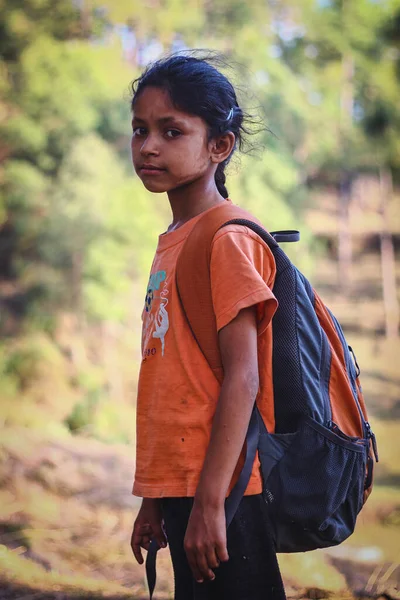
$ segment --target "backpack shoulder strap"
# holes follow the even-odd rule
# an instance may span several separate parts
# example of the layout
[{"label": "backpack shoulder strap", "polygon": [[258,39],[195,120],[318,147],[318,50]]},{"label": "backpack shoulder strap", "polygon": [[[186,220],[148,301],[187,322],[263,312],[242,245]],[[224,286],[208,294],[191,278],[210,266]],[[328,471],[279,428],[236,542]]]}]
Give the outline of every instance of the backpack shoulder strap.
[{"label": "backpack shoulder strap", "polygon": [[264,230],[251,214],[237,206],[223,202],[220,206],[209,212],[200,218],[186,240],[178,258],[176,274],[177,287],[181,302],[194,337],[220,384],[223,378],[223,372],[218,343],[218,336],[212,298],[210,275],[210,266],[212,241],[216,233],[221,227],[230,223],[244,225],[252,229],[261,236],[272,249],[278,245],[274,238]]},{"label": "backpack shoulder strap", "polygon": [[279,243],[286,242],[296,242],[300,240],[300,232],[297,230],[282,230],[278,231],[273,231],[269,232],[271,236],[275,239],[275,241]]}]

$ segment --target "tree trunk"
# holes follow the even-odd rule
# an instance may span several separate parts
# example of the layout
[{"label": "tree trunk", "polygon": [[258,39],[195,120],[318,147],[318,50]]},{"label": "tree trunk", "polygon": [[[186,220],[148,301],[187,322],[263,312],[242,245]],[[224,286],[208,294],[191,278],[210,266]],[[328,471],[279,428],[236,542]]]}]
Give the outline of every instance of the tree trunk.
[{"label": "tree trunk", "polygon": [[347,291],[351,280],[352,258],[352,240],[349,217],[349,210],[351,199],[352,183],[352,179],[350,174],[343,171],[341,174],[341,179],[339,188],[338,209],[338,222],[339,226],[338,237],[338,278],[339,286],[342,291]]},{"label": "tree trunk", "polygon": [[[348,291],[351,278],[352,256],[352,241],[349,217],[349,211],[352,195],[352,174],[344,165],[341,169],[340,177],[338,201],[338,282],[342,292]],[[340,94],[339,149],[342,155],[342,163],[346,166],[346,159],[349,151],[348,146],[348,135],[352,127],[353,115],[354,93],[354,86],[353,82],[354,74],[354,60],[352,54],[347,54],[342,56],[342,80]]]},{"label": "tree trunk", "polygon": [[388,210],[389,203],[393,194],[393,187],[392,174],[390,168],[384,167],[380,167],[380,211],[382,216],[380,237],[381,257],[381,266],[383,297],[385,316],[385,329],[387,338],[396,338],[399,334],[399,321],[400,313],[399,304],[396,287],[396,270],[394,246],[390,226],[390,220]]},{"label": "tree trunk", "polygon": [[92,21],[91,8],[92,8],[90,0],[78,0],[77,4],[80,11],[81,16],[80,20],[81,26],[81,34],[84,39],[89,39],[92,31]]},{"label": "tree trunk", "polygon": [[72,256],[71,283],[71,292],[72,310],[76,315],[80,324],[82,324],[83,318],[82,293],[83,265],[83,257],[81,252],[74,252]]}]

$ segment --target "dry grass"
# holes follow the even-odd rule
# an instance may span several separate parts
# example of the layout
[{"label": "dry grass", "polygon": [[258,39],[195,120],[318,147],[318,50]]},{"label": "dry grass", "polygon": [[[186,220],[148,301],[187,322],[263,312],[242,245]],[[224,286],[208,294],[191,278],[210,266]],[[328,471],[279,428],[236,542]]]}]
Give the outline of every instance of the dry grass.
[{"label": "dry grass", "polygon": [[[130,493],[134,467],[133,444],[106,445],[79,435],[72,437],[60,422],[75,399],[76,388],[71,384],[64,388],[66,403],[52,411],[53,404],[59,404],[58,374],[67,368],[66,361],[46,346],[45,363],[53,365],[53,375],[46,384],[46,374],[42,368],[34,372],[37,389],[34,401],[28,398],[30,387],[15,409],[15,398],[5,399],[0,409],[0,420],[9,425],[2,432],[0,457],[0,599],[5,600],[50,600],[107,598],[114,600],[147,598],[143,567],[139,567],[133,559],[129,544],[137,503]],[[281,555],[279,559],[290,599],[297,600],[330,598],[334,600],[350,600],[355,592],[360,597],[399,598],[400,517],[400,378],[398,368],[399,340],[386,340],[382,335],[384,316],[381,298],[379,257],[375,255],[365,255],[357,260],[347,298],[339,290],[337,266],[330,260],[321,260],[315,268],[312,282],[342,323],[362,369],[362,382],[374,429],[378,439],[381,461],[377,468],[375,489],[359,517],[355,533],[347,542],[331,550],[295,555]],[[128,433],[134,429],[133,407],[123,403],[117,407],[101,406],[86,434],[94,433],[105,440],[130,439]],[[164,550],[159,557],[157,600],[172,598],[173,577],[168,552]],[[333,222],[331,204],[328,197],[325,204],[308,216],[311,226],[326,232]],[[366,215],[361,222],[359,209],[355,207],[352,216],[356,237],[377,227],[376,218]],[[65,326],[65,333],[58,332],[63,347],[69,346],[71,331]],[[123,366],[132,392],[131,358]],[[392,205],[394,219],[398,209]],[[88,367],[86,375],[94,374]]]},{"label": "dry grass", "polygon": [[[132,461],[129,447],[118,446],[114,447],[75,437],[62,442],[51,440],[39,442],[36,433],[20,430],[18,436],[9,431],[4,441],[2,476],[3,486],[0,490],[0,566],[4,586],[28,586],[32,594],[64,594],[64,598],[74,598],[77,594],[124,597],[130,592],[132,598],[146,598],[144,570],[134,562],[129,545],[131,530],[137,507],[130,491]],[[311,553],[279,557],[290,598],[309,598],[312,589],[318,597],[348,598],[350,593],[346,569],[340,561],[343,556],[348,569],[353,569],[360,549],[379,547],[378,560],[362,564],[364,588],[373,574],[377,564],[383,567],[389,561],[393,565],[396,557],[398,527],[392,521],[400,504],[399,490],[378,487],[369,500],[361,516],[355,533],[349,541],[339,547],[340,555],[320,551]],[[172,598],[172,574],[168,551],[160,554],[158,573],[158,598]]]}]

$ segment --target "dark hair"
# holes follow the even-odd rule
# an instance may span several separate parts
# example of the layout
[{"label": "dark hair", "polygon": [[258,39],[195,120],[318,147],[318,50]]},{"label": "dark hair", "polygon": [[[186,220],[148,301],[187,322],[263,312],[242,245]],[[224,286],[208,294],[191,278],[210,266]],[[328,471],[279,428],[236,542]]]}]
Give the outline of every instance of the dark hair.
[{"label": "dark hair", "polygon": [[238,103],[234,87],[225,75],[212,65],[211,61],[222,64],[222,60],[215,55],[209,54],[206,58],[196,56],[192,53],[174,54],[159,60],[148,66],[139,78],[133,81],[131,86],[132,92],[131,108],[134,109],[135,101],[146,86],[158,87],[167,90],[174,105],[180,110],[200,117],[207,123],[209,130],[209,139],[230,131],[235,134],[235,145],[231,154],[226,160],[219,164],[215,174],[215,181],[219,192],[224,198],[228,198],[228,192],[225,186],[225,169],[236,148],[243,149],[243,134],[250,133],[244,125],[244,121],[251,121],[251,117],[243,112]]}]

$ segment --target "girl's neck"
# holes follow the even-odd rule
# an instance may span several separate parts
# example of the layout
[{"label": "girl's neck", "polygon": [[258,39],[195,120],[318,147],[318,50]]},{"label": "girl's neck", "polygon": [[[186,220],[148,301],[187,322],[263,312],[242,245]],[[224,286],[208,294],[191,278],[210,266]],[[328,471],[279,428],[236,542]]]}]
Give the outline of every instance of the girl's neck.
[{"label": "girl's neck", "polygon": [[172,222],[168,228],[168,232],[174,231],[191,219],[199,214],[225,200],[221,195],[213,180],[205,186],[203,181],[197,181],[190,184],[168,192],[168,196],[171,207],[173,218]]}]

